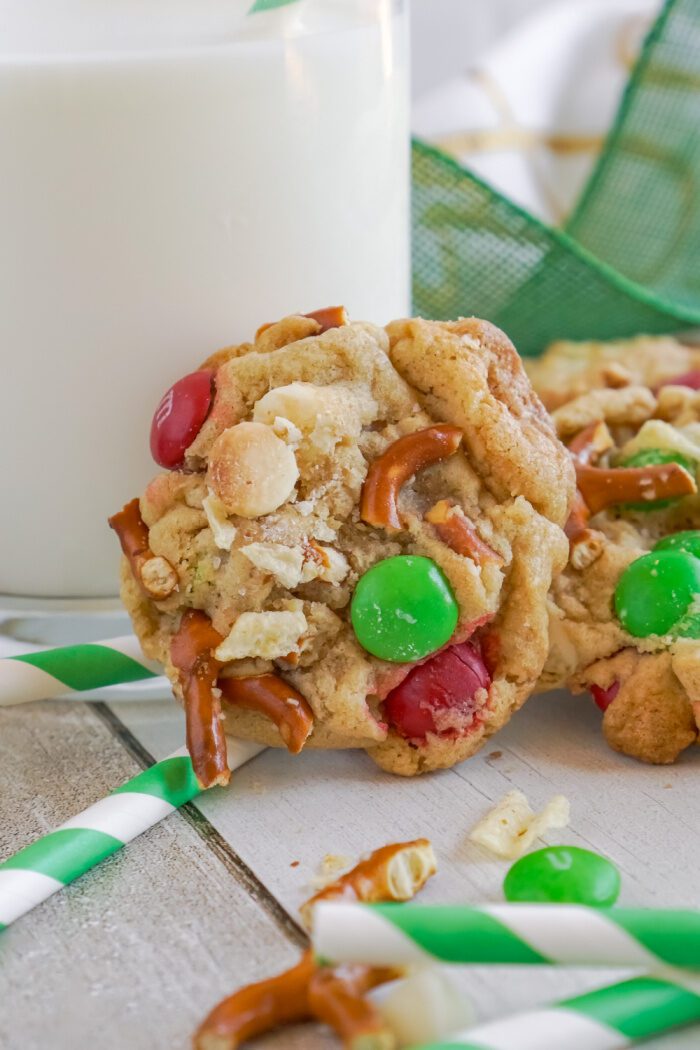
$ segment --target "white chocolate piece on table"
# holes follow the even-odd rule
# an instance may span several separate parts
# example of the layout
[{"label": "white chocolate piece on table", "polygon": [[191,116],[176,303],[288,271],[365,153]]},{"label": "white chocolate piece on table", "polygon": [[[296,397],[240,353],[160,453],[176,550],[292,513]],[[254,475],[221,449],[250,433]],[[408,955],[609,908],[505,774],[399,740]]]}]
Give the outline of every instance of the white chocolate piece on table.
[{"label": "white chocolate piece on table", "polygon": [[503,859],[514,860],[523,855],[536,839],[551,829],[559,829],[568,826],[570,817],[570,803],[563,795],[556,795],[547,804],[540,814],[535,814],[522,791],[514,790],[506,794],[500,801],[476,826],[470,834],[469,839]]}]

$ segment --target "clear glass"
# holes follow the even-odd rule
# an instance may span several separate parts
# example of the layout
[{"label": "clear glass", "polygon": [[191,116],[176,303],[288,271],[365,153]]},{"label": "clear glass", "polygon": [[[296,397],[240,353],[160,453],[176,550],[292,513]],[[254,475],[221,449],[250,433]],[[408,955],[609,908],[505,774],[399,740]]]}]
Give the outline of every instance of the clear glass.
[{"label": "clear glass", "polygon": [[342,301],[353,317],[383,322],[409,309],[408,15],[404,3],[390,0],[300,0],[274,10],[248,13],[253,0],[21,0],[0,0],[0,361],[0,416],[4,441],[2,552],[0,556],[0,607],[52,608],[48,599],[104,598],[116,594],[118,557],[105,518],[141,489],[155,470],[148,453],[149,418],[164,389],[215,349],[250,337],[261,321]]}]

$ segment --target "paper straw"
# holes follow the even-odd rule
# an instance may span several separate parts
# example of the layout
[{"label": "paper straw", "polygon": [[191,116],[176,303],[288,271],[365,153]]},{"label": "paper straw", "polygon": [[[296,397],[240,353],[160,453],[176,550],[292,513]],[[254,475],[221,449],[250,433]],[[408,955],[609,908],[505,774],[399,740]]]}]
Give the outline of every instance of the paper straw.
[{"label": "paper straw", "polygon": [[502,904],[473,907],[387,904],[374,905],[321,903],[314,910],[314,948],[319,958],[331,963],[360,962],[377,966],[397,966],[424,964],[429,960],[453,963],[492,964],[550,964],[579,966],[636,967],[657,971],[664,965],[700,969],[700,910],[601,909],[567,904]]},{"label": "paper straw", "polygon": [[162,671],[157,664],[145,657],[135,636],[128,636],[92,643],[53,648],[0,659],[0,707],[9,706],[53,698],[72,692],[83,692],[160,676]]},{"label": "paper straw", "polygon": [[673,981],[654,977],[638,977],[538,1009],[515,1015],[506,1019],[477,1026],[414,1050],[524,1050],[618,1050],[684,1025],[700,1022],[700,996]]},{"label": "paper straw", "polygon": [[[137,775],[109,795],[0,864],[0,931],[7,926],[183,805],[201,793],[186,749],[182,749]],[[229,767],[234,770],[264,750],[260,745],[227,738]]]}]

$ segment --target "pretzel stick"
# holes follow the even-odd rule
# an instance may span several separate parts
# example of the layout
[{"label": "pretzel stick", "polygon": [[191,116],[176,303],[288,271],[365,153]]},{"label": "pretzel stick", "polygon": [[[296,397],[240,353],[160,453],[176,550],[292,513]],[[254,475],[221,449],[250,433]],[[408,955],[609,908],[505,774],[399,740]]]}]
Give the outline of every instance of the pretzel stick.
[{"label": "pretzel stick", "polygon": [[253,1038],[281,1025],[299,1023],[311,1019],[308,995],[309,984],[316,968],[311,951],[307,949],[296,966],[271,978],[246,986],[217,1005],[204,1021],[193,1037],[196,1050],[234,1050],[247,1040]]},{"label": "pretzel stick", "polygon": [[122,510],[108,519],[108,524],[117,534],[122,550],[130,565],[133,575],[148,598],[157,601],[164,600],[176,590],[179,581],[176,571],[166,559],[153,553],[149,545],[149,531],[141,516],[139,500],[135,498],[124,506]]},{"label": "pretzel stick", "polygon": [[401,977],[402,970],[372,968],[365,966],[350,966],[337,969],[323,967],[312,975],[308,989],[308,1001],[312,1015],[332,1028],[342,1040],[347,1050],[393,1050],[395,1043],[393,1033],[375,1006],[366,996],[372,989]]},{"label": "pretzel stick", "polygon": [[271,674],[237,678],[222,678],[218,683],[225,700],[232,705],[261,713],[267,717],[276,725],[285,744],[292,755],[300,752],[313,729],[314,721],[312,710],[303,696],[277,675]]},{"label": "pretzel stick", "polygon": [[224,639],[214,629],[208,616],[204,612],[189,609],[183,616],[178,630],[171,643],[171,659],[179,674],[185,708],[187,745],[197,779],[203,788],[228,784],[230,776],[227,760],[226,743],[221,716],[221,701],[214,691],[217,676],[222,665],[212,654]]},{"label": "pretzel stick", "polygon": [[626,467],[606,469],[576,463],[576,474],[578,487],[592,515],[611,505],[626,502],[653,502],[697,493],[697,485],[689,473],[678,463],[670,462],[643,467]]},{"label": "pretzel stick", "polygon": [[371,464],[362,490],[360,512],[363,522],[393,531],[400,531],[403,527],[398,508],[398,500],[401,488],[406,481],[420,470],[432,464],[442,461],[455,453],[460,445],[463,435],[458,427],[447,424],[441,424],[403,436],[391,444],[382,455]]}]

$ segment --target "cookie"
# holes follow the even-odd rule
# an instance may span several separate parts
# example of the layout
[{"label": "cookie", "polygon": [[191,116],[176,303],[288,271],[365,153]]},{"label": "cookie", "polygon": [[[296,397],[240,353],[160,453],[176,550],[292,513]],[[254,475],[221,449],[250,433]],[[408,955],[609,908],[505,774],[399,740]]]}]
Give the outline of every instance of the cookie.
[{"label": "cookie", "polygon": [[694,609],[700,590],[700,503],[696,487],[700,460],[700,392],[676,385],[663,386],[654,392],[647,386],[601,387],[582,394],[552,412],[560,436],[568,444],[577,470],[578,498],[566,528],[570,539],[570,558],[565,572],[553,582],[550,610],[551,648],[539,688],[565,685],[577,692],[589,690],[603,712],[603,731],[611,748],[654,765],[670,763],[698,739],[700,708],[700,622]]},{"label": "cookie", "polygon": [[252,343],[221,350],[168,392],[155,414],[150,447],[166,470],[155,477],[144,493],[110,521],[123,543],[122,595],[146,654],[161,661],[186,711],[190,752],[203,785],[227,781],[221,714],[228,733],[274,746],[366,749],[379,766],[405,776],[452,765],[474,753],[526,699],[538,679],[548,650],[546,594],[566,559],[565,523],[574,489],[574,469],[506,336],[477,318],[447,324],[417,320],[397,321],[385,330],[368,324],[351,324],[341,310],[288,318],[260,330]]},{"label": "cookie", "polygon": [[540,358],[526,360],[525,366],[535,390],[550,411],[571,400],[598,388],[616,389],[621,387],[642,385],[654,389],[671,381],[697,389],[700,385],[700,348],[683,344],[671,336],[642,336],[629,339],[605,342],[583,342],[559,341],[548,347]]}]

